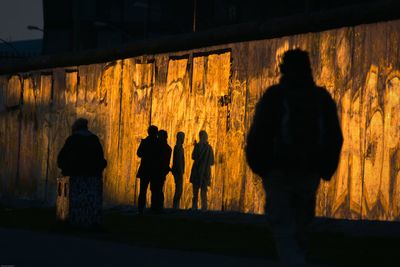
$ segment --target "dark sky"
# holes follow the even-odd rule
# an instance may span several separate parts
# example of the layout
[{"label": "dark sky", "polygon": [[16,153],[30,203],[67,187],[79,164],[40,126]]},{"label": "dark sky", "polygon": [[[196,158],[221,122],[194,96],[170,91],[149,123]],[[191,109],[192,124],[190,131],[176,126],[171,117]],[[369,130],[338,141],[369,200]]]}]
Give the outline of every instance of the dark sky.
[{"label": "dark sky", "polygon": [[0,38],[1,38],[7,41],[14,41],[34,39],[38,39],[42,38],[42,32],[36,30],[34,31],[27,29],[27,25],[32,25],[40,27],[38,28],[43,28],[43,21],[42,0],[0,0]]}]

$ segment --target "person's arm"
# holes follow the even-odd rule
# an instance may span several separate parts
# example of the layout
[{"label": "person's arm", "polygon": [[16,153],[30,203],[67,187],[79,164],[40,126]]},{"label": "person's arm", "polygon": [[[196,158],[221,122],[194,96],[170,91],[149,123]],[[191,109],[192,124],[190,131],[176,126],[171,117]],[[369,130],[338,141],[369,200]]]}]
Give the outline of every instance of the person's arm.
[{"label": "person's arm", "polygon": [[105,167],[106,169],[107,163],[107,162],[105,158],[104,157],[104,152],[102,146],[98,137],[96,135],[95,137],[95,155],[97,156],[98,162],[98,166],[101,171],[103,171]]},{"label": "person's arm", "polygon": [[177,154],[177,147],[175,144],[173,151],[172,159],[173,157],[172,164],[172,170],[175,170],[177,167],[177,161],[178,163]]},{"label": "person's arm", "polygon": [[209,146],[210,152],[210,165],[214,165],[214,153],[212,148],[210,144]]},{"label": "person's arm", "polygon": [[145,139],[142,139],[138,148],[137,152],[137,156],[141,158],[142,158],[144,153]]},{"label": "person's arm", "polygon": [[249,130],[247,137],[246,147],[245,149],[247,162],[253,172],[261,176],[262,176],[270,166],[273,152],[272,147],[273,140],[277,125],[276,121],[279,114],[277,114],[276,107],[278,100],[276,96],[279,88],[275,87],[272,87],[267,90],[257,104],[252,124]]},{"label": "person's arm", "polygon": [[199,155],[198,154],[198,144],[199,143],[195,142],[194,148],[192,152],[192,160],[197,160]]},{"label": "person's arm", "polygon": [[327,149],[324,153],[325,160],[324,167],[322,171],[321,175],[324,180],[330,180],[334,174],[338,166],[340,160],[340,156],[343,143],[343,136],[338,116],[336,104],[335,102],[327,92],[325,104],[326,111],[325,112],[326,124],[327,128],[325,133],[328,144],[326,144]]},{"label": "person's arm", "polygon": [[181,166],[182,174],[184,174],[185,168],[185,159],[183,146],[180,151],[181,151]]},{"label": "person's arm", "polygon": [[179,146],[177,145],[175,145],[173,150],[172,163],[172,167],[171,169],[174,175],[178,173],[180,170],[180,163]]},{"label": "person's arm", "polygon": [[166,157],[168,168],[169,170],[170,168],[170,164],[172,152],[172,150],[170,146],[166,147],[168,148]]},{"label": "person's arm", "polygon": [[71,142],[71,137],[68,137],[65,142],[57,157],[57,166],[62,170],[64,170],[67,166],[70,159]]},{"label": "person's arm", "polygon": [[162,167],[164,172],[163,175],[167,175],[170,170],[171,172],[170,163],[172,151],[171,147],[168,145],[166,145],[166,146],[162,148],[161,161],[161,167]]},{"label": "person's arm", "polygon": [[174,169],[178,174],[183,175],[184,171],[184,159],[183,150],[182,146],[177,146],[174,150]]}]

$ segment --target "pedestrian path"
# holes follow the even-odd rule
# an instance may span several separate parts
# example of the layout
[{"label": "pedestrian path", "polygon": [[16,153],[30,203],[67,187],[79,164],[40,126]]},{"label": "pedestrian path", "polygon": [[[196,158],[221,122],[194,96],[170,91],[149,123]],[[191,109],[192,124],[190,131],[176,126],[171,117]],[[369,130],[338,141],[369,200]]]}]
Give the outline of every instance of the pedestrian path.
[{"label": "pedestrian path", "polygon": [[63,235],[12,229],[0,228],[0,265],[20,267],[25,266],[55,267],[74,266],[142,266],[146,267],[159,266],[172,266],[176,267],[183,266],[197,267],[228,266],[232,267],[239,266],[261,266],[276,267],[281,266],[275,262],[263,259],[251,258],[234,257],[205,253],[163,249],[138,247],[121,244],[116,243]]}]

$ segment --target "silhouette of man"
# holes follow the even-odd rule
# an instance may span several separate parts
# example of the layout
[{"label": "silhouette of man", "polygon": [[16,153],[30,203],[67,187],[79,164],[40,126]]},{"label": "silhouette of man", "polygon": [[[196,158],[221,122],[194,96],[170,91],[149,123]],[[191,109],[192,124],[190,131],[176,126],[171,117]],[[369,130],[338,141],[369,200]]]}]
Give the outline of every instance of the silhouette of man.
[{"label": "silhouette of man", "polygon": [[102,173],[108,162],[104,158],[102,146],[97,136],[88,130],[88,120],[79,117],[72,126],[72,134],[68,137],[57,158],[58,167],[61,169],[64,176],[69,176],[70,207],[69,222],[74,225],[83,226],[87,226],[99,224],[101,220],[102,200]]},{"label": "silhouette of man", "polygon": [[248,163],[251,169],[262,178],[263,183],[267,198],[265,212],[270,221],[276,244],[278,254],[282,262],[286,264],[304,264],[305,260],[307,229],[315,214],[316,192],[318,188],[320,178],[330,180],[337,167],[343,140],[335,103],[326,89],[316,86],[313,80],[311,66],[307,52],[297,49],[285,53],[280,67],[281,75],[280,83],[268,88],[257,105],[252,125],[247,137],[246,155]]},{"label": "silhouette of man", "polygon": [[175,192],[173,202],[173,208],[175,209],[179,209],[180,199],[182,194],[183,186],[183,176],[185,168],[184,147],[183,149],[184,138],[185,136],[183,132],[178,132],[176,138],[176,145],[174,146],[173,155],[172,173],[174,177],[175,185]]},{"label": "silhouette of man", "polygon": [[[137,176],[140,180],[140,188],[138,200],[138,210],[139,214],[143,214],[144,209],[146,204],[146,196],[148,187],[151,181],[152,180],[159,175],[159,153],[160,153],[159,149],[160,147],[157,135],[158,133],[158,128],[152,124],[148,129],[148,136],[142,140],[137,151],[137,156],[141,158],[141,162],[138,171]],[[154,197],[152,192],[152,208],[154,203]]]},{"label": "silhouette of man", "polygon": [[193,185],[193,189],[192,210],[198,210],[198,198],[199,190],[201,190],[201,210],[206,212],[207,208],[207,190],[211,183],[211,166],[214,165],[214,155],[213,150],[211,146],[208,142],[208,134],[204,131],[199,131],[199,143],[195,142],[194,148],[192,153],[193,165],[191,170],[190,181]]},{"label": "silhouette of man", "polygon": [[171,156],[172,150],[170,146],[168,145],[167,141],[168,135],[165,130],[160,130],[158,133],[158,138],[159,144],[158,152],[159,162],[157,170],[157,175],[151,178],[150,184],[150,188],[152,193],[152,210],[156,212],[162,212],[164,205],[164,200],[163,187],[165,182],[166,176],[170,170],[170,165],[169,167]]}]

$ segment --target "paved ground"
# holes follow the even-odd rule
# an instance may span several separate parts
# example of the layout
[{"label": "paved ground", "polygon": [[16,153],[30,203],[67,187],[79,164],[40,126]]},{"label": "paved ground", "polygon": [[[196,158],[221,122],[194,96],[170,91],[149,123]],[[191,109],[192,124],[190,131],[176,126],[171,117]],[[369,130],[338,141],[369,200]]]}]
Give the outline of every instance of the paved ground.
[{"label": "paved ground", "polygon": [[[35,232],[26,230],[0,228],[0,267],[7,266],[124,266],[185,266],[194,267],[199,266],[204,267],[219,266],[281,266],[275,262],[260,258],[233,257],[210,253],[150,248],[98,240],[91,238],[73,236],[66,233]],[[355,251],[351,258],[357,264],[357,257],[362,257],[366,252],[370,256],[366,262],[374,262],[368,266],[374,266],[375,262],[380,262],[380,256],[395,255],[397,239],[400,235],[400,222],[354,221],[318,218],[314,224],[314,231],[322,233],[328,237],[333,234],[339,236],[334,242],[350,240],[352,245],[343,246],[351,250],[351,246],[360,246],[360,242],[370,242],[371,246],[363,246]],[[203,213],[197,212],[168,210],[162,216],[164,222],[170,223],[169,217],[179,223],[181,218],[193,220],[192,224],[197,225],[198,221],[209,223],[219,222],[228,225],[232,224],[247,225],[252,227],[265,226],[266,220],[264,216],[227,212],[211,212]],[[110,216],[114,213],[125,215],[124,219],[136,216],[135,209],[120,207],[105,210]],[[22,204],[14,205],[4,205],[0,207],[5,212],[25,208]],[[382,244],[376,247],[376,243],[381,241],[390,242],[381,249],[368,249],[371,247],[382,248]],[[339,250],[335,251],[343,261],[335,262],[346,262],[345,254]],[[394,260],[386,259],[387,266],[397,266]],[[134,234],[141,234],[146,238],[146,232],[129,231]],[[23,228],[27,228],[32,222],[22,222]],[[151,218],[157,215],[147,214],[148,222],[152,222]],[[21,222],[22,215],[13,219]],[[324,245],[328,247],[332,244],[325,240]],[[184,239],[183,244],[188,245],[189,239]],[[326,260],[314,260],[318,262],[325,262]],[[39,227],[41,231],[48,228]],[[322,252],[318,248],[316,253]],[[383,266],[381,263],[375,266]]]},{"label": "paved ground", "polygon": [[41,233],[23,230],[9,229],[0,228],[0,266],[9,265],[17,267],[24,266],[38,266],[42,267],[49,266],[140,266],[174,266],[207,267],[216,266],[220,267],[225,266],[268,266],[272,267],[279,266],[277,263],[262,259],[242,258],[195,252],[187,252],[174,250],[147,248],[137,247],[108,242],[56,234]]}]

